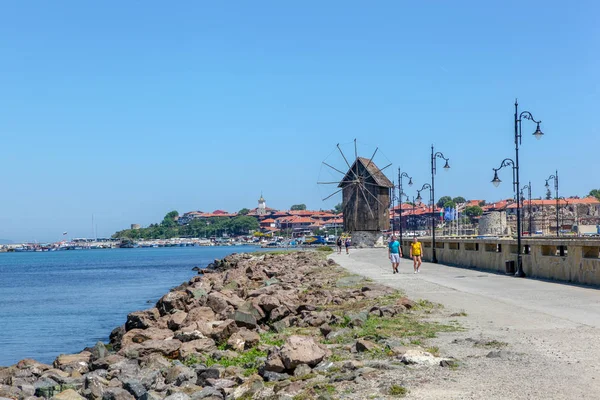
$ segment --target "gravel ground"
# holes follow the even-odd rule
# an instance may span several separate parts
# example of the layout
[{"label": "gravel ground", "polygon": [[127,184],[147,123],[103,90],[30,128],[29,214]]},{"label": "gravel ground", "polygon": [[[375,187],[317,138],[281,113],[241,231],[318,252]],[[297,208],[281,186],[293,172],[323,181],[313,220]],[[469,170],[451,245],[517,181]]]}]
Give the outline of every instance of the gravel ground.
[{"label": "gravel ground", "polygon": [[444,305],[430,314],[431,320],[446,323],[457,320],[466,329],[461,332],[442,333],[427,342],[425,347],[437,346],[441,356],[458,359],[458,368],[449,368],[420,366],[397,368],[387,371],[374,380],[362,379],[349,384],[341,398],[383,398],[384,388],[394,383],[408,388],[408,399],[600,399],[600,377],[598,329],[600,325],[600,294],[597,289],[492,274],[472,269],[457,268],[444,265],[424,263],[420,274],[412,274],[412,261],[402,260],[400,274],[392,274],[386,249],[362,249],[351,251],[351,255],[335,254],[330,257],[348,270],[405,292],[412,300],[424,299]]}]

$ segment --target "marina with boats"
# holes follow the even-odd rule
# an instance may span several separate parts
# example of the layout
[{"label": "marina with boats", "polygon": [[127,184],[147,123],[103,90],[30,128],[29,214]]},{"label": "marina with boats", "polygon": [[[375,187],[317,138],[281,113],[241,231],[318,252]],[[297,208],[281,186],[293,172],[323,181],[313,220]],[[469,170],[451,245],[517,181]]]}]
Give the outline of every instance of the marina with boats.
[{"label": "marina with boats", "polygon": [[216,246],[237,246],[244,245],[268,248],[291,248],[304,246],[335,245],[335,238],[322,236],[309,236],[293,239],[281,237],[265,238],[259,238],[251,236],[242,236],[233,238],[182,238],[139,240],[108,238],[89,239],[85,238],[80,238],[51,243],[24,243],[0,245],[0,252],[44,252],[105,249],[126,248],[154,248],[177,247]]}]

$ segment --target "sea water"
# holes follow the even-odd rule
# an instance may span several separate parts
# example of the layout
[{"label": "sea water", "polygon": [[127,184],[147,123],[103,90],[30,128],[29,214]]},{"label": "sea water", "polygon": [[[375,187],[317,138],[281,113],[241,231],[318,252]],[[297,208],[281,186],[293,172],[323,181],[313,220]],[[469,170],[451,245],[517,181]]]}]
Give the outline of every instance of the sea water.
[{"label": "sea water", "polygon": [[125,324],[127,313],[153,307],[157,300],[172,288],[192,278],[197,273],[191,270],[194,266],[204,267],[216,258],[222,258],[230,253],[256,251],[255,247],[248,246],[232,247],[187,247],[83,250],[27,253],[0,253],[0,366],[11,365],[24,358],[32,358],[45,363],[50,363],[60,354],[76,353],[101,341],[106,342],[111,331],[116,327]]}]

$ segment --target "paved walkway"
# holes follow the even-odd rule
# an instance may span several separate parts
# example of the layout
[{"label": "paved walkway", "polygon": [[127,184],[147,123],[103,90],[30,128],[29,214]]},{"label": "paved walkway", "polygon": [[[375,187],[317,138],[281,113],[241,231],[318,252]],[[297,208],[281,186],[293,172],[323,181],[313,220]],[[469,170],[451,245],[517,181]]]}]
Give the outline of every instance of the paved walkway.
[{"label": "paved walkway", "polygon": [[[508,351],[526,356],[516,362],[508,362],[509,368],[500,364],[471,363],[471,369],[467,366],[466,384],[445,382],[443,389],[430,384],[434,397],[428,397],[426,392],[414,394],[419,398],[435,398],[442,395],[446,398],[495,399],[527,398],[565,399],[578,398],[600,399],[600,293],[598,289],[514,277],[489,273],[477,270],[452,267],[440,264],[423,263],[420,274],[413,274],[412,261],[406,260],[401,261],[399,274],[393,274],[385,249],[352,249],[350,255],[336,253],[331,257],[346,269],[403,291],[412,299],[425,299],[442,304],[449,310],[466,312],[467,316],[461,320],[471,337],[491,338],[509,343]],[[441,345],[452,352],[452,345],[441,340]],[[483,387],[477,383],[494,380]],[[475,367],[490,369],[486,371],[474,370]]]}]

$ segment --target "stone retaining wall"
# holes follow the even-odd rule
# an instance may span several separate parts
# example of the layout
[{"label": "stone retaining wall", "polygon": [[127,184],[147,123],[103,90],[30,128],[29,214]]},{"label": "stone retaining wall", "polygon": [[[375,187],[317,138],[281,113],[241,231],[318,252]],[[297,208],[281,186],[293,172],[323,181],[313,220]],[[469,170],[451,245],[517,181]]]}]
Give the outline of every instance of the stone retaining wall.
[{"label": "stone retaining wall", "polygon": [[[541,239],[522,239],[522,253],[523,269],[528,277],[557,280],[561,281],[581,284],[600,285],[600,239]],[[482,269],[502,273],[506,272],[506,261],[515,261],[516,268],[517,250],[517,241],[513,239],[482,239],[436,238],[436,253],[439,263]],[[420,238],[424,252],[423,257],[424,261],[430,261],[432,256],[432,241],[430,237]],[[403,240],[403,247],[407,250],[411,240]]]}]

